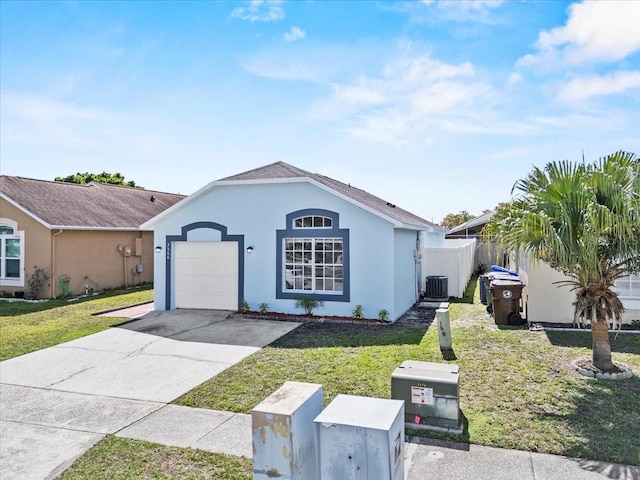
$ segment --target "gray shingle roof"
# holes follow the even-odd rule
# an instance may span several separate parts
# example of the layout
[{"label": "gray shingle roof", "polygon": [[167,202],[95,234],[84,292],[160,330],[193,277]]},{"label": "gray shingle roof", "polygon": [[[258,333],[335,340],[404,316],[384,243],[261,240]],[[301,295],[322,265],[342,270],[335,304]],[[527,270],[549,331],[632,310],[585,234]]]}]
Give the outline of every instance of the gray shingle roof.
[{"label": "gray shingle roof", "polygon": [[495,210],[491,210],[480,215],[462,224],[452,228],[449,230],[448,234],[465,233],[466,230],[474,229],[474,228],[483,226],[490,221],[492,217],[495,213]]},{"label": "gray shingle roof", "polygon": [[357,202],[403,224],[416,227],[433,228],[440,230],[445,230],[439,226],[420,217],[398,207],[389,202],[360,189],[323,175],[309,172],[283,162],[278,162],[222,179],[221,181],[259,180],[293,178],[309,178]]},{"label": "gray shingle roof", "polygon": [[69,227],[113,229],[127,228],[138,229],[141,224],[162,212],[186,197],[181,195],[93,182],[85,185],[8,176],[0,176],[0,192],[15,204],[43,221],[51,227],[62,228]]}]

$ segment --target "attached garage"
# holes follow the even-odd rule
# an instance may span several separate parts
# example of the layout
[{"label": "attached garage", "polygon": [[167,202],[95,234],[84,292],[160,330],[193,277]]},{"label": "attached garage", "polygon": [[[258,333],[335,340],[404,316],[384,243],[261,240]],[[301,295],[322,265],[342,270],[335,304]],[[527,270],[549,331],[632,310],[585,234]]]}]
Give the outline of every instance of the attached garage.
[{"label": "attached garage", "polygon": [[174,243],[175,279],[175,308],[238,310],[238,242],[210,242],[180,241]]}]

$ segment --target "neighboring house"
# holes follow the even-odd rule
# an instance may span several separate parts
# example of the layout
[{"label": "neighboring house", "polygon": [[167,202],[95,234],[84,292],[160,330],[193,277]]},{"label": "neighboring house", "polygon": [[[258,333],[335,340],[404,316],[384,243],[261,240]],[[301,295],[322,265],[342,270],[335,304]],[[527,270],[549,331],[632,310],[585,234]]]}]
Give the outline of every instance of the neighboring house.
[{"label": "neighboring house", "polygon": [[[566,286],[560,286],[556,283],[567,279],[564,275],[543,262],[531,262],[521,261],[518,269],[520,278],[526,285],[523,292],[523,303],[528,322],[541,323],[573,323],[575,292]],[[623,316],[623,323],[628,324],[635,320],[640,320],[640,276],[632,275],[616,282],[617,291],[626,310]]]},{"label": "neighboring house", "polygon": [[142,226],[154,229],[157,253],[155,264],[155,309],[193,308],[237,310],[245,299],[254,311],[262,303],[268,304],[269,312],[302,313],[296,306],[296,300],[307,296],[325,302],[314,313],[328,315],[351,316],[355,305],[362,305],[365,317],[376,318],[380,310],[388,310],[390,320],[395,320],[415,303],[419,295],[421,272],[420,252],[423,245],[441,244],[446,230],[360,189],[325,176],[309,172],[281,162],[212,182]]},{"label": "neighboring house", "polygon": [[54,297],[63,293],[83,293],[88,289],[100,290],[107,288],[153,281],[153,233],[140,228],[141,224],[183,199],[185,196],[134,188],[96,183],[83,185],[0,175],[0,291],[10,294],[27,291],[29,277],[36,269],[42,269],[48,277],[48,281],[40,297]]},{"label": "neighboring house", "polygon": [[495,210],[491,210],[464,223],[451,229],[447,232],[446,239],[476,239],[475,266],[483,266],[488,270],[492,264],[506,267],[508,262],[508,256],[503,248],[497,242],[492,240],[489,244],[483,236],[482,231],[484,227],[491,219],[495,213]]},{"label": "neighboring house", "polygon": [[452,228],[447,232],[446,237],[448,239],[466,239],[473,238],[481,240],[481,232],[484,227],[491,219],[495,213],[495,210],[491,210],[462,224]]}]

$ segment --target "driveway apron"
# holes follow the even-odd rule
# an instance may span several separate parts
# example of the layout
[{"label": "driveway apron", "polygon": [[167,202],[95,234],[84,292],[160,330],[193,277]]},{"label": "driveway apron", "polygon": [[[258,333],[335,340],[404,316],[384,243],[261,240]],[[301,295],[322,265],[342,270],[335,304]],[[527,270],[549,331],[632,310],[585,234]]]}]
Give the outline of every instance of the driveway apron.
[{"label": "driveway apron", "polygon": [[14,358],[0,363],[0,466],[3,478],[28,479],[45,479],[55,477],[105,435],[115,433],[160,409],[178,397],[297,327],[299,323],[244,319],[221,311],[177,310],[169,312],[152,312],[140,319],[96,334]]}]

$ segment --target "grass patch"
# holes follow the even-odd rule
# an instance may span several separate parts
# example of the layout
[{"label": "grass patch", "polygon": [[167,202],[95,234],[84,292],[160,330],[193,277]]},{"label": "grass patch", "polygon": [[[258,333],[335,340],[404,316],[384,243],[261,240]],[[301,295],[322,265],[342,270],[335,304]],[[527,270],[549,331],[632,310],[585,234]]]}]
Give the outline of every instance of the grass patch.
[{"label": "grass patch", "polygon": [[71,302],[64,299],[58,299],[35,303],[23,302],[10,302],[0,299],[0,360],[4,360],[104,330],[123,321],[120,318],[93,316],[92,313],[124,307],[149,301],[153,299],[153,289],[147,288],[133,290],[116,290],[97,296],[87,297]]},{"label": "grass patch", "polygon": [[[640,380],[638,376],[622,381],[600,381],[579,376],[571,367],[571,359],[590,355],[590,334],[585,332],[531,332],[525,328],[497,327],[476,299],[476,303],[454,303],[450,309],[454,353],[452,362],[460,366],[460,404],[468,423],[462,437],[420,432],[416,434],[506,448],[565,455],[640,466]],[[393,370],[405,360],[444,362],[435,327],[405,323],[392,325],[310,324],[304,325],[181,397],[175,403],[197,407],[247,413],[287,380],[319,383],[323,385],[325,406],[339,393],[390,398],[390,381]],[[611,339],[614,360],[632,365],[636,373],[640,374],[640,335],[614,334]]]},{"label": "grass patch", "polygon": [[170,447],[144,441],[108,436],[93,447],[57,478],[61,480],[127,480],[135,478],[140,480],[155,479],[185,479],[248,480],[252,479],[252,461],[246,458],[213,453],[195,449]]}]

